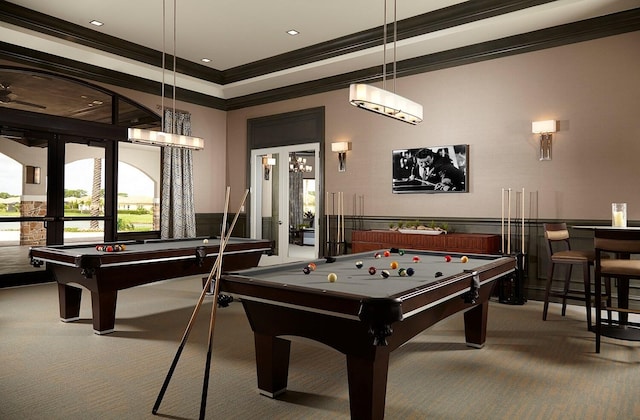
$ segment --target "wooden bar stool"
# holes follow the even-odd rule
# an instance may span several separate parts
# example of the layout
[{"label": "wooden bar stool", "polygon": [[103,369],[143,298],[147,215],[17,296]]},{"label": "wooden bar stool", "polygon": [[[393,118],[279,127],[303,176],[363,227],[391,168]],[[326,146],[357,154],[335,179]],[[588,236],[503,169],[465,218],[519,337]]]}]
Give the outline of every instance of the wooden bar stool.
[{"label": "wooden bar stool", "polygon": [[[594,265],[595,257],[595,251],[580,251],[571,249],[569,237],[569,232],[565,223],[548,223],[543,225],[547,248],[549,263],[546,287],[544,300],[543,319],[546,321],[550,297],[558,297],[562,298],[562,316],[566,316],[566,305],[567,299],[581,301],[585,302],[588,329],[592,328],[591,319],[591,292],[590,267]],[[570,286],[571,275],[573,266],[579,266],[582,268],[584,289],[582,291],[578,290],[572,290]],[[556,265],[563,265],[566,267],[563,287],[561,291],[556,291],[552,289],[553,277]]]}]

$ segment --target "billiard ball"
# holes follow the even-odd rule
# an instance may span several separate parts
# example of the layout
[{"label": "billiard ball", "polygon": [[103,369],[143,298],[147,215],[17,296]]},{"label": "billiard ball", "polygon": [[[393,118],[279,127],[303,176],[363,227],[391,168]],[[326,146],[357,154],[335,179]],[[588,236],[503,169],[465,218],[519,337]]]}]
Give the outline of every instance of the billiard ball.
[{"label": "billiard ball", "polygon": [[413,276],[413,275],[415,272],[413,268],[411,267],[410,267],[406,269],[406,274],[409,276]]},{"label": "billiard ball", "polygon": [[358,269],[361,269],[363,266],[363,262],[361,261],[357,261],[355,264]]},{"label": "billiard ball", "polygon": [[405,253],[405,251],[401,249],[398,251],[398,252],[400,256],[403,256]]},{"label": "billiard ball", "polygon": [[208,244],[209,240],[208,242],[208,239],[203,239],[203,243],[206,244]]},{"label": "billiard ball", "polygon": [[101,252],[104,251],[104,246],[102,245],[97,245],[96,248],[96,250]]},{"label": "billiard ball", "polygon": [[420,262],[420,257],[416,256],[415,255],[412,259],[413,262],[416,263]]},{"label": "billiard ball", "polygon": [[387,270],[382,270],[380,274],[382,278],[388,278],[390,275],[389,271]]},{"label": "billiard ball", "polygon": [[381,254],[377,252],[374,254],[374,258],[378,259],[381,258]]},{"label": "billiard ball", "polygon": [[443,273],[438,271],[438,272],[435,273],[435,277],[437,278],[443,276]]},{"label": "billiard ball", "polygon": [[384,250],[384,254],[383,252],[384,257],[389,257],[390,255],[390,251],[386,250],[385,252]]},{"label": "billiard ball", "polygon": [[329,273],[327,277],[328,281],[332,283],[336,282],[337,280],[337,275],[334,273]]},{"label": "billiard ball", "polygon": [[368,271],[370,275],[375,275],[377,271],[375,267],[369,267]]},{"label": "billiard ball", "polygon": [[113,247],[110,245],[109,245],[105,247],[105,251],[108,252],[113,252]]},{"label": "billiard ball", "polygon": [[398,271],[398,275],[401,277],[405,277],[407,274],[406,270],[404,268],[400,268]]},{"label": "billiard ball", "polygon": [[126,246],[123,244],[120,246],[122,251],[126,250]]},{"label": "billiard ball", "polygon": [[308,264],[308,266],[311,271],[315,271],[317,267],[315,263],[312,262]]},{"label": "billiard ball", "polygon": [[450,262],[452,259],[450,255],[447,255],[444,257],[446,262]]},{"label": "billiard ball", "polygon": [[390,264],[390,268],[393,269],[397,269],[399,265],[397,261],[392,261]]},{"label": "billiard ball", "polygon": [[463,263],[467,263],[468,261],[468,257],[466,256],[462,256],[460,260]]},{"label": "billiard ball", "polygon": [[118,244],[114,245],[113,248],[114,252],[119,252],[121,249],[120,245]]},{"label": "billiard ball", "polygon": [[303,269],[303,273],[307,275],[311,272],[310,268],[307,266],[306,265]]}]

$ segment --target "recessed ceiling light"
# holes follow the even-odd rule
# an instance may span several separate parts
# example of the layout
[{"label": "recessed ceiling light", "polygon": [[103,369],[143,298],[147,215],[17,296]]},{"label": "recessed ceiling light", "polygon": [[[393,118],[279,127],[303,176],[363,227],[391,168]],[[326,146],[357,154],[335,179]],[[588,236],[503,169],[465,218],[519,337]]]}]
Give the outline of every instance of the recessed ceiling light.
[{"label": "recessed ceiling light", "polygon": [[91,24],[95,26],[103,26],[103,23],[97,20],[94,20],[90,21],[90,25]]},{"label": "recessed ceiling light", "polygon": [[211,59],[207,58],[202,58],[201,61],[207,63],[211,62]]},{"label": "recessed ceiling light", "polygon": [[296,30],[293,29],[289,30],[288,29],[287,34],[288,34],[292,36],[298,35],[300,33]]}]

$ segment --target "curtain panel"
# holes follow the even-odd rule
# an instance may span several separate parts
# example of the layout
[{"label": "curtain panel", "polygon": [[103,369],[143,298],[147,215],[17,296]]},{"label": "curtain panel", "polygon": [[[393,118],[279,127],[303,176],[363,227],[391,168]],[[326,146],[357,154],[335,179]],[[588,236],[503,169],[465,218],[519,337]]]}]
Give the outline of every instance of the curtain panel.
[{"label": "curtain panel", "polygon": [[[161,239],[178,238],[191,238],[196,236],[193,182],[193,150],[175,147],[163,147],[161,211]],[[164,125],[163,129],[165,132],[185,135],[191,135],[191,122],[189,113],[179,112],[174,112],[170,109],[164,109]]]}]

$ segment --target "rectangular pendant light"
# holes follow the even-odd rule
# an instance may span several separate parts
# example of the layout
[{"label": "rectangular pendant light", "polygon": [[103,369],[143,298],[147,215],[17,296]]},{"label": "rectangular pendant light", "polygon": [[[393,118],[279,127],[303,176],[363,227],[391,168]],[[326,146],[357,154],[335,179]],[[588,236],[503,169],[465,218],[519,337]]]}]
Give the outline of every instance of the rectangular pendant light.
[{"label": "rectangular pendant light", "polygon": [[128,128],[128,138],[130,142],[142,144],[164,146],[185,148],[197,150],[200,150],[204,148],[204,141],[202,138],[190,136],[174,134],[146,129],[132,128]]},{"label": "rectangular pendant light", "polygon": [[423,106],[406,98],[391,92],[368,84],[350,84],[350,103],[360,108],[381,114],[415,125],[423,121]]}]

